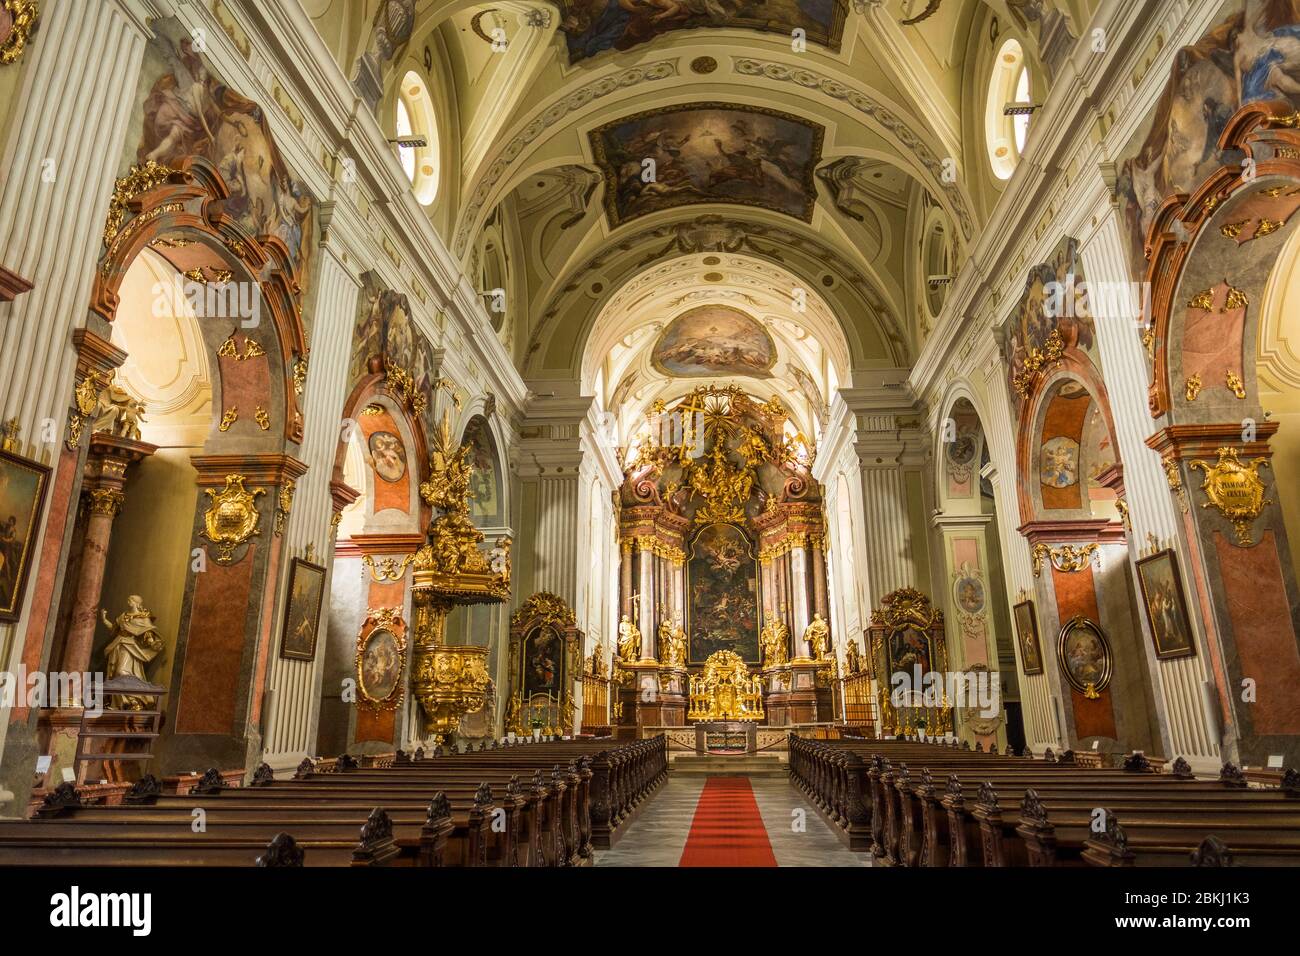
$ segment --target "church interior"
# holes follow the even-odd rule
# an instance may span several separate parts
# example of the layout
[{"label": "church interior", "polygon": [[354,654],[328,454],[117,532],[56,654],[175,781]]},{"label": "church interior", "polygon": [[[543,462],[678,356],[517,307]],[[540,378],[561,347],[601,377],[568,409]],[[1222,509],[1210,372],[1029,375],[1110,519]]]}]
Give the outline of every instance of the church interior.
[{"label": "church interior", "polygon": [[0,0],[0,867],[1261,867],[1300,862],[1300,0]]}]

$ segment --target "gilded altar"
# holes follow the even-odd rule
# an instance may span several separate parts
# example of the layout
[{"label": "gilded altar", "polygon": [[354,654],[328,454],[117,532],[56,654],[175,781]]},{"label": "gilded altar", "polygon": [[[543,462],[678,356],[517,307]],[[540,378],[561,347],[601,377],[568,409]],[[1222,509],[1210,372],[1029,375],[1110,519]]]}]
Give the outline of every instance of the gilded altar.
[{"label": "gilded altar", "polygon": [[743,660],[733,652],[724,650],[715,653],[706,660],[703,672],[690,677],[690,707],[686,718],[693,721],[728,721],[755,722],[764,719],[762,684],[761,676],[750,674]]}]

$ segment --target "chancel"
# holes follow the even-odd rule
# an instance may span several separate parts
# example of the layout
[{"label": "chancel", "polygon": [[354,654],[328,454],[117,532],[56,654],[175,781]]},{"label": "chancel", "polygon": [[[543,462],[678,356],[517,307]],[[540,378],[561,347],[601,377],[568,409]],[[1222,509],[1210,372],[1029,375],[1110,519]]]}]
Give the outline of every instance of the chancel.
[{"label": "chancel", "polygon": [[581,3],[569,0],[0,0],[0,678],[0,865],[178,867],[1222,866],[1300,865],[1300,5],[1294,0],[748,0],[744,3]]}]

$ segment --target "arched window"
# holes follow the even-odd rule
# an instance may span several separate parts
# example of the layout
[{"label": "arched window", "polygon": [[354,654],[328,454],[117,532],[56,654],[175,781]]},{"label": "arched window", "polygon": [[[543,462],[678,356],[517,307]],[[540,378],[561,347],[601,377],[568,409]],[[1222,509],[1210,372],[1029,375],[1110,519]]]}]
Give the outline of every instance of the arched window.
[{"label": "arched window", "polygon": [[424,146],[397,146],[399,159],[412,185],[415,196],[421,204],[428,205],[434,200],[438,190],[439,171],[438,152],[438,131],[431,98],[424,80],[415,71],[409,71],[402,80],[395,107],[395,130],[398,138],[421,137],[426,141]]},{"label": "arched window", "polygon": [[986,104],[985,123],[986,143],[993,172],[999,179],[1008,179],[1014,171],[1026,142],[1030,120],[1029,112],[1007,116],[1004,111],[1009,104],[1032,106],[1031,79],[1022,47],[1016,39],[1008,39],[998,51],[992,70]]}]

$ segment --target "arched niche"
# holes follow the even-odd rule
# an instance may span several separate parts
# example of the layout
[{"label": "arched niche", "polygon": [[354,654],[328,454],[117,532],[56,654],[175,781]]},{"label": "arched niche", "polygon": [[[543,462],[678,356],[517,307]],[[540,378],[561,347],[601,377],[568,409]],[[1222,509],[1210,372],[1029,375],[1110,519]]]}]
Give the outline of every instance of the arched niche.
[{"label": "arched niche", "polygon": [[[215,166],[202,157],[185,156],[141,164],[117,181],[104,229],[105,251],[93,279],[88,327],[79,335],[78,400],[70,418],[68,446],[85,456],[81,491],[96,503],[74,541],[61,610],[67,625],[62,654],[78,654],[83,643],[78,609],[88,596],[110,602],[138,593],[168,628],[158,677],[168,688],[163,738],[155,749],[162,773],[204,764],[243,766],[259,739],[265,675],[255,666],[273,620],[264,597],[281,562],[281,527],[305,467],[295,456],[304,431],[299,399],[307,371],[305,334],[301,318],[300,265],[280,235],[253,235],[231,211],[232,190]],[[135,446],[81,403],[81,392],[94,393],[97,377],[119,365],[117,384],[148,405]],[[94,582],[85,555],[107,549],[106,574]],[[112,489],[115,456],[129,459],[120,488]],[[216,521],[218,507],[235,507],[242,521]],[[104,519],[121,531],[110,547]],[[117,514],[105,492],[123,492]]]},{"label": "arched niche", "polygon": [[503,463],[491,422],[481,414],[474,414],[466,423],[462,436],[462,443],[471,446],[470,460],[472,468],[470,480],[470,516],[476,526],[487,529],[500,529],[508,525],[508,511],[506,499]]},{"label": "arched niche", "polygon": [[[1296,513],[1295,436],[1279,437],[1293,417],[1297,380],[1286,311],[1296,252],[1296,212],[1300,207],[1300,134],[1294,127],[1294,105],[1278,100],[1243,106],[1227,123],[1217,143],[1225,160],[1189,192],[1166,197],[1152,219],[1146,235],[1150,300],[1146,334],[1153,369],[1148,404],[1157,429],[1146,441],[1160,456],[1170,486],[1180,502],[1190,562],[1189,579],[1204,615],[1227,753],[1238,762],[1263,763],[1273,754],[1290,761],[1300,755],[1300,709],[1292,689],[1300,682],[1300,600],[1286,515]],[[1254,681],[1256,696],[1249,704],[1239,699],[1242,680]]]}]

